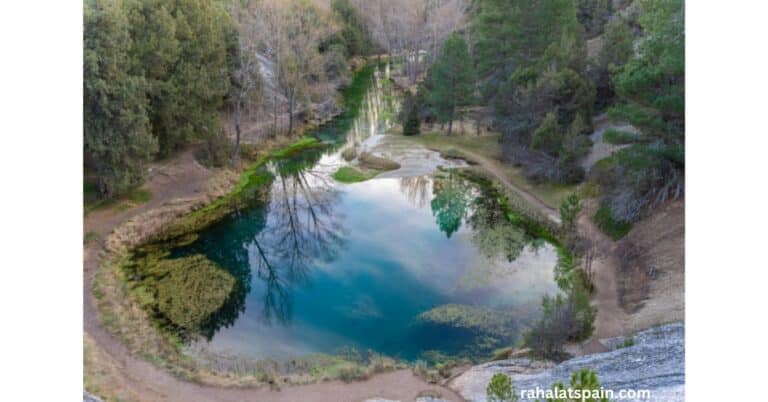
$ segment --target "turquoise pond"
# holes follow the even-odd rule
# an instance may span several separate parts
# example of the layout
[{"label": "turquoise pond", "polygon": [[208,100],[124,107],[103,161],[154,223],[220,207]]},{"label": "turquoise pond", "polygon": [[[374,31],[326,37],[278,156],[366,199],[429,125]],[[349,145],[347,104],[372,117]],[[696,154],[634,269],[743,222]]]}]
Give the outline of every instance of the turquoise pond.
[{"label": "turquoise pond", "polygon": [[321,129],[316,135],[330,146],[308,151],[266,167],[274,177],[267,195],[250,200],[247,205],[200,232],[196,242],[173,250],[171,257],[202,254],[229,272],[238,280],[237,294],[210,320],[209,331],[193,345],[208,352],[252,358],[286,360],[319,353],[337,353],[346,350],[372,351],[412,362],[430,351],[479,358],[518,341],[522,330],[539,315],[542,296],[559,292],[553,276],[558,253],[552,245],[530,236],[507,220],[496,198],[474,183],[449,170],[399,177],[397,171],[362,183],[340,184],[329,177],[333,171],[346,163],[339,154],[348,146],[365,146],[389,127],[395,105],[381,72],[355,80],[365,90],[357,109],[339,119],[346,119]]}]

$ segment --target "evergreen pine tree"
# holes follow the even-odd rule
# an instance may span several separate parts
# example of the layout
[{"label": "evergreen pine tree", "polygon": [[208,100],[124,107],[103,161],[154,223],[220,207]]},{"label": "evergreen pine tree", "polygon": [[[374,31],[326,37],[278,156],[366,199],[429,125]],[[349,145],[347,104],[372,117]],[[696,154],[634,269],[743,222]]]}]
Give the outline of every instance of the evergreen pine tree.
[{"label": "evergreen pine tree", "polygon": [[418,116],[418,105],[414,103],[411,106],[408,112],[403,130],[403,134],[408,136],[412,135],[416,135],[420,134],[420,122]]},{"label": "evergreen pine tree", "polygon": [[143,77],[129,74],[130,58],[128,51],[131,45],[128,22],[125,14],[118,4],[104,0],[85,3],[84,14],[84,150],[86,166],[96,174],[98,191],[103,198],[111,198],[137,185],[143,180],[145,163],[152,158],[157,149],[157,141],[152,137],[147,112],[148,104],[145,96],[146,84]]},{"label": "evergreen pine tree", "polygon": [[474,67],[465,40],[457,34],[453,34],[445,43],[430,72],[431,90],[429,94],[430,101],[439,123],[448,122],[448,136],[452,133],[453,120],[460,118],[462,114],[458,109],[464,106],[471,105],[474,101],[475,82],[476,80]]}]

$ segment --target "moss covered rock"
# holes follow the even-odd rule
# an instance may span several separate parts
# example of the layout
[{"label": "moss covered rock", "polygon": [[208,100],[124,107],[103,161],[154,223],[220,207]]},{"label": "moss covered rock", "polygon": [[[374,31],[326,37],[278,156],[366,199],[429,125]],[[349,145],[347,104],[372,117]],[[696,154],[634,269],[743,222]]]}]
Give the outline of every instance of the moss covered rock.
[{"label": "moss covered rock", "polygon": [[362,152],[358,158],[360,166],[365,169],[380,171],[387,171],[399,169],[401,166],[400,164],[394,161],[381,157],[376,156],[368,152]]}]

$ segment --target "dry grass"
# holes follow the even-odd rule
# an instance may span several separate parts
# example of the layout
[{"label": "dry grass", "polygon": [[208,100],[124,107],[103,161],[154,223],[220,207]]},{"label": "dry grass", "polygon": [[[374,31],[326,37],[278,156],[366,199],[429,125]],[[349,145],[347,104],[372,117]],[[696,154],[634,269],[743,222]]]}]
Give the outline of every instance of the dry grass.
[{"label": "dry grass", "polygon": [[545,183],[541,184],[533,184],[524,177],[521,169],[502,161],[502,153],[499,133],[494,133],[477,136],[473,135],[456,135],[448,136],[441,133],[432,132],[408,138],[426,147],[442,153],[446,153],[447,158],[461,156],[470,162],[474,162],[471,153],[480,155],[493,165],[496,170],[502,172],[511,183],[536,197],[548,206],[557,209],[566,197],[576,190],[577,186],[573,185],[562,185]]},{"label": "dry grass", "polygon": [[86,333],[83,338],[83,359],[84,367],[83,378],[84,382],[83,385],[85,390],[101,398],[105,401],[138,401],[140,398],[124,386],[119,367],[117,367],[114,361],[96,345],[94,340]]}]

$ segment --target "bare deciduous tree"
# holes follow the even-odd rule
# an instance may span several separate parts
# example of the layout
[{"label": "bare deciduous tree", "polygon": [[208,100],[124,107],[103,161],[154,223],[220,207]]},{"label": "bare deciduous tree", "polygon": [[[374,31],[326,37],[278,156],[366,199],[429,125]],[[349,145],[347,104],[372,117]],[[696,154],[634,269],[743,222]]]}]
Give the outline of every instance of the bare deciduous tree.
[{"label": "bare deciduous tree", "polygon": [[233,84],[230,95],[234,105],[234,111],[233,116],[236,135],[231,164],[233,168],[237,165],[240,151],[242,119],[244,113],[251,113],[255,107],[261,102],[263,95],[263,82],[260,71],[260,66],[257,56],[258,32],[255,28],[252,15],[245,10],[237,8],[231,11],[238,24],[238,38],[237,67],[233,74]]},{"label": "bare deciduous tree", "polygon": [[[328,35],[330,27],[327,14],[306,0],[293,0],[287,1],[265,0],[252,10],[256,29],[259,33],[264,54],[274,63],[274,81],[278,88],[272,95],[272,102],[274,125],[273,130],[277,131],[279,110],[284,107],[288,117],[288,134],[293,132],[294,118],[299,102],[308,100],[310,93],[310,85],[324,80],[323,58],[318,49],[318,44]],[[278,94],[285,98],[281,101]]]},{"label": "bare deciduous tree", "polygon": [[464,0],[357,0],[352,3],[358,8],[366,20],[374,40],[391,55],[400,55],[403,60],[404,72],[414,83],[418,76],[435,58],[437,52],[450,34],[462,28],[465,21],[464,17],[468,2]]}]

